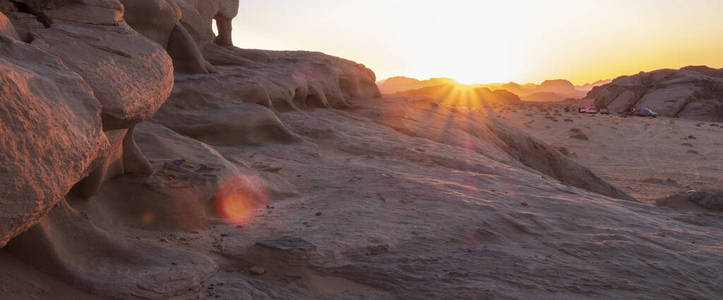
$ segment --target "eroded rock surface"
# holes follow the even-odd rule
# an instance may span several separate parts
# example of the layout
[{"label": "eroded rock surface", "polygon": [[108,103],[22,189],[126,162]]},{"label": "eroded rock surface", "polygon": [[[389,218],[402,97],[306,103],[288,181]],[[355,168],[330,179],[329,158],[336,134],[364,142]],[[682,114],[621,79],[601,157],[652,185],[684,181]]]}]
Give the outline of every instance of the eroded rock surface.
[{"label": "eroded rock surface", "polygon": [[[711,214],[692,215],[637,202],[544,143],[508,127],[490,111],[490,106],[518,102],[516,95],[478,88],[450,101],[413,96],[381,98],[374,73],[361,64],[315,52],[250,50],[231,47],[231,20],[238,10],[238,1],[134,0],[20,0],[12,2],[0,1],[0,7],[15,28],[20,42],[7,30],[0,34],[2,97],[0,134],[12,137],[0,143],[0,184],[14,188],[0,195],[1,239],[16,237],[3,251],[74,286],[104,296],[126,299],[187,298],[357,299],[502,298],[714,298],[722,293],[721,278],[721,219]],[[212,35],[211,19],[218,23],[219,36]],[[718,72],[696,70],[713,78]]]},{"label": "eroded rock surface", "polygon": [[290,143],[302,141],[299,137],[288,129],[271,110],[263,106],[245,103],[241,100],[213,101],[213,96],[203,95],[200,91],[186,94],[175,94],[172,101],[165,105],[154,119],[177,132],[212,145],[222,146],[261,145],[267,143]]},{"label": "eroded rock surface", "polygon": [[139,34],[124,25],[112,26],[64,24],[56,24],[52,28],[39,32],[33,44],[61,58],[65,64],[82,76],[93,88],[95,95],[103,105],[104,129],[109,130],[128,128],[144,120],[150,119],[168,97],[173,85],[173,70],[171,61],[164,49],[145,39]]},{"label": "eroded rock surface", "polygon": [[0,96],[2,100],[0,104],[0,184],[0,246],[32,226],[67,194],[76,183],[89,174],[96,161],[104,156],[110,145],[101,130],[100,103],[94,98],[92,88],[77,74],[67,69],[58,58],[21,42],[0,35]]},{"label": "eroded rock surface", "polygon": [[157,241],[143,241],[127,238],[114,231],[109,232],[93,224],[84,215],[64,203],[41,220],[41,224],[15,240],[9,246],[9,251],[27,260],[37,268],[86,288],[95,293],[121,299],[154,299],[188,295],[194,293],[193,287],[199,288],[201,282],[215,273],[218,267],[209,257],[185,250],[174,249],[160,245]]},{"label": "eroded rock surface", "polygon": [[722,122],[723,118],[723,71],[706,67],[692,66],[678,70],[666,69],[649,72],[643,72],[637,75],[620,77],[609,84],[595,88],[586,96],[595,100],[595,105],[601,108],[608,108],[614,112],[622,112],[631,108],[639,109],[647,107],[652,109],[662,116],[683,118],[697,120]]},{"label": "eroded rock surface", "polygon": [[19,39],[19,36],[14,26],[7,17],[1,11],[0,14],[0,34],[10,38],[17,39]]},{"label": "eroded rock surface", "polygon": [[[168,102],[174,103],[176,95],[188,93],[200,93],[209,101],[228,101],[234,99],[280,109],[317,107],[338,108],[350,107],[354,99],[365,99],[379,97],[380,93],[375,83],[375,74],[364,66],[353,62],[319,53],[298,51],[264,51],[233,48],[221,48],[224,60],[215,62],[222,65],[217,67],[218,73],[206,75],[178,75],[173,95]],[[213,58],[220,60],[219,53],[208,54]],[[230,57],[236,60],[225,60]]]},{"label": "eroded rock surface", "polygon": [[210,219],[218,216],[216,202],[219,191],[228,186],[229,192],[243,197],[251,210],[264,207],[272,195],[276,200],[297,193],[288,182],[281,178],[263,175],[242,163],[235,164],[229,161],[212,147],[199,141],[183,136],[159,124],[145,123],[137,127],[136,138],[143,152],[153,163],[153,175],[148,177],[127,177],[117,178],[106,183],[97,195],[91,199],[95,210],[104,212],[97,215],[110,215],[110,224],[119,224],[151,230],[206,230],[209,225]]}]

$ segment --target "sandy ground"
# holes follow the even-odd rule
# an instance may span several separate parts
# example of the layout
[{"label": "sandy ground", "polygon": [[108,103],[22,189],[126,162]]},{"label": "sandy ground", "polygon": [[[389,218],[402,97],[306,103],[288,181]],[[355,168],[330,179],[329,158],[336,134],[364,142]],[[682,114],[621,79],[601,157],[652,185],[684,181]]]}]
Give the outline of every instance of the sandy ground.
[{"label": "sandy ground", "polygon": [[564,111],[565,107],[576,107],[571,105],[550,103],[537,104],[528,103],[522,105],[505,107],[497,110],[500,118],[562,150],[575,160],[591,169],[596,173],[641,201],[651,203],[676,193],[692,190],[703,190],[715,188],[723,189],[723,123],[704,122],[681,119],[626,117],[614,115],[590,115]]},{"label": "sandy ground", "polygon": [[[356,109],[343,111],[322,109],[281,113],[280,118],[306,141],[290,145],[265,145],[257,147],[215,147],[226,159],[286,178],[296,187],[299,195],[271,200],[266,208],[254,211],[254,220],[241,226],[213,218],[207,231],[159,231],[119,227],[122,236],[209,255],[220,266],[219,272],[204,281],[200,289],[192,290],[181,299],[633,299],[719,299],[723,292],[723,218],[714,212],[677,210],[634,201],[619,200],[561,184],[556,180],[521,165],[497,147],[484,122],[485,114],[396,98],[364,101]],[[662,119],[652,120],[562,114],[555,123],[531,109],[500,113],[504,119],[576,154],[576,159],[641,199],[653,199],[684,188],[715,184],[721,175],[720,127],[697,127],[695,122]],[[33,278],[33,286],[12,292],[0,289],[0,298],[27,298],[41,291],[60,291],[61,295],[72,295],[78,291],[63,292],[55,280],[19,267],[20,276]],[[257,241],[300,238],[314,245],[313,249],[271,252],[258,248]],[[589,138],[588,142],[569,138],[569,129],[579,127]],[[682,187],[675,189],[648,179],[673,180]],[[11,278],[13,270],[0,270],[0,278]],[[263,274],[252,274],[253,267],[264,268]],[[692,134],[696,140],[681,140]]]}]

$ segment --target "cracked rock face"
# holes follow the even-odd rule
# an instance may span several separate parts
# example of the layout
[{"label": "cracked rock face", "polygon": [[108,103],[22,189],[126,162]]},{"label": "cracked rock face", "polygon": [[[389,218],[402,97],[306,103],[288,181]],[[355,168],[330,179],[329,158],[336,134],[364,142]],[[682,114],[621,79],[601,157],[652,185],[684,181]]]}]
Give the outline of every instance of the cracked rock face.
[{"label": "cracked rock face", "polygon": [[65,64],[82,76],[93,87],[94,93],[103,106],[104,129],[109,130],[128,128],[144,120],[150,119],[166,100],[173,86],[173,77],[171,60],[163,49],[145,39],[125,25],[112,26],[65,24],[59,24],[39,33],[33,44],[61,58]]},{"label": "cracked rock face", "polygon": [[94,98],[92,89],[79,75],[68,69],[58,58],[21,42],[0,35],[0,99],[0,137],[0,187],[0,246],[4,246],[10,239],[26,230],[35,223],[64,197],[76,183],[86,176],[97,160],[103,157],[109,146],[108,140],[101,130],[101,104]]},{"label": "cracked rock face", "polygon": [[622,112],[631,108],[641,109],[647,107],[652,109],[662,116],[673,117],[704,121],[723,121],[723,69],[713,69],[706,67],[691,66],[677,70],[667,69],[641,73],[636,75],[621,77],[606,85],[595,88],[588,94],[588,98],[595,99],[595,105],[602,108],[608,107],[612,112]]}]

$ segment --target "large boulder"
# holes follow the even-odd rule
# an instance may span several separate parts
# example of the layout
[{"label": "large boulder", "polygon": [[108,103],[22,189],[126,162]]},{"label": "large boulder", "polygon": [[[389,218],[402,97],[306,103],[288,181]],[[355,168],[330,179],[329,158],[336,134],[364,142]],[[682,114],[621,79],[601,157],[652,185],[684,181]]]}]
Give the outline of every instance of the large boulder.
[{"label": "large boulder", "polygon": [[33,44],[61,58],[65,64],[82,76],[92,86],[96,96],[103,106],[104,129],[108,130],[128,128],[144,120],[150,119],[153,115],[167,99],[173,86],[173,69],[171,60],[164,49],[144,38],[122,22],[115,26],[108,26],[88,24],[55,24],[51,28],[38,32]]},{"label": "large boulder", "polygon": [[173,69],[171,60],[164,48],[150,41],[127,25],[123,18],[124,7],[119,0],[91,0],[75,1],[53,0],[15,0],[16,5],[2,8],[11,13],[11,19],[24,23],[24,14],[30,14],[44,26],[23,26],[28,31],[26,38],[34,45],[62,59],[64,64],[83,77],[93,89],[95,95],[103,106],[104,130],[129,128],[141,121],[149,119],[167,98],[173,86]]},{"label": "large boulder", "polygon": [[666,69],[649,72],[643,72],[636,75],[620,77],[609,84],[594,88],[587,97],[595,100],[595,105],[601,108],[607,108],[614,112],[622,112],[631,108],[639,109],[647,107],[652,109],[662,116],[682,118],[705,121],[723,121],[723,69],[719,70],[700,66],[694,66],[676,70]]},{"label": "large boulder", "polygon": [[77,182],[88,175],[98,159],[104,156],[109,146],[106,138],[101,129],[101,105],[95,97],[91,88],[78,74],[71,71],[57,58],[26,44],[0,35],[0,108],[0,163],[0,186],[4,187],[0,195],[0,246],[4,246],[10,239],[31,227],[63,198]]},{"label": "large boulder", "polygon": [[77,2],[70,2],[57,0],[41,1],[27,1],[27,5],[29,11],[44,19],[48,27],[31,32],[32,40],[31,44],[60,58],[66,66],[80,75],[91,87],[95,96],[102,105],[103,130],[112,135],[112,153],[120,154],[108,157],[73,191],[84,197],[92,196],[108,178],[127,173],[147,176],[152,171],[150,165],[142,155],[133,141],[133,127],[140,122],[150,119],[166,100],[173,86],[173,67],[171,59],[163,47],[144,37],[127,25],[123,18],[123,5],[117,0],[88,0]]}]

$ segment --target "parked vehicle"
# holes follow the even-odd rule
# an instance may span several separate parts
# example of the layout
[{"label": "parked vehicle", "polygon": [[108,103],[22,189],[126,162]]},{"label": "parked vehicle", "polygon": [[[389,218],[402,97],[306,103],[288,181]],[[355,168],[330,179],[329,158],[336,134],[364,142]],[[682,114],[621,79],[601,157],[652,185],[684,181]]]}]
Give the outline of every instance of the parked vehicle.
[{"label": "parked vehicle", "polygon": [[655,118],[658,116],[657,112],[656,112],[649,108],[646,107],[639,110],[636,115],[638,116],[647,117],[651,117]]},{"label": "parked vehicle", "polygon": [[598,113],[598,112],[597,108],[585,107],[580,107],[578,111],[580,112],[578,113],[587,113],[594,114]]},{"label": "parked vehicle", "polygon": [[658,115],[658,113],[647,107],[645,107],[640,109],[632,108],[629,109],[624,112],[625,115],[634,116],[647,117],[651,117],[656,118]]}]

